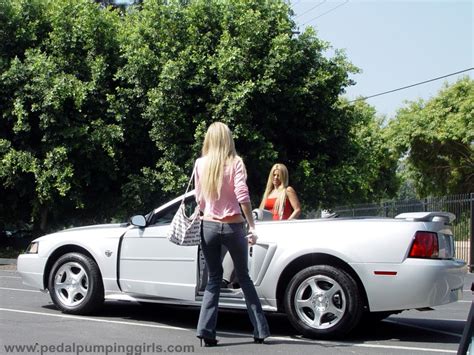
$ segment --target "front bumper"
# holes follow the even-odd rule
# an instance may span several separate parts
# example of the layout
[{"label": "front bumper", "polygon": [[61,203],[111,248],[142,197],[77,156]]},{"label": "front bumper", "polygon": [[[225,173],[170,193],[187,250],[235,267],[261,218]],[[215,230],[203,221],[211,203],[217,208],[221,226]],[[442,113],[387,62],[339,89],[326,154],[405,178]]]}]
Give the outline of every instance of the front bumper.
[{"label": "front bumper", "polygon": [[44,271],[45,269],[46,259],[41,257],[37,254],[21,254],[17,260],[17,269],[22,279],[23,284],[34,288],[39,289],[45,291],[45,286],[43,280]]}]

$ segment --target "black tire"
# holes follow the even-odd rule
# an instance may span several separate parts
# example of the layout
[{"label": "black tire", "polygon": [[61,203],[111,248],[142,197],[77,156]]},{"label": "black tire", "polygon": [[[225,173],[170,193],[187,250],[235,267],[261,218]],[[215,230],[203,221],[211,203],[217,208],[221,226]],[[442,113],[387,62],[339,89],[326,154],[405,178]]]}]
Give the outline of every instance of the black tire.
[{"label": "black tire", "polygon": [[342,270],[328,265],[319,265],[303,269],[294,276],[286,289],[284,302],[287,315],[292,325],[306,337],[324,339],[340,337],[351,331],[358,323],[361,317],[363,309],[363,304],[359,289],[356,282],[349,274]]},{"label": "black tire", "polygon": [[53,302],[63,313],[83,315],[92,313],[102,306],[104,299],[104,290],[101,275],[98,267],[95,261],[86,255],[79,253],[69,253],[60,257],[53,266],[49,275],[48,284],[49,293]]}]

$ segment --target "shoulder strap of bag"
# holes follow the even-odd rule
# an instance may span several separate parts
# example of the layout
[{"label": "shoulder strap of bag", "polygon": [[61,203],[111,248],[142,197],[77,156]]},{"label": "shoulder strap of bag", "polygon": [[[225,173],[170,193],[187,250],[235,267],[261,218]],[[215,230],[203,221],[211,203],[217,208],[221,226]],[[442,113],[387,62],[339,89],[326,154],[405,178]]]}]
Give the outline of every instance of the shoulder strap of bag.
[{"label": "shoulder strap of bag", "polygon": [[182,199],[181,204],[183,204],[187,193],[188,192],[190,187],[193,180],[194,175],[196,167],[196,165],[194,165],[191,176],[188,183],[187,187]]}]

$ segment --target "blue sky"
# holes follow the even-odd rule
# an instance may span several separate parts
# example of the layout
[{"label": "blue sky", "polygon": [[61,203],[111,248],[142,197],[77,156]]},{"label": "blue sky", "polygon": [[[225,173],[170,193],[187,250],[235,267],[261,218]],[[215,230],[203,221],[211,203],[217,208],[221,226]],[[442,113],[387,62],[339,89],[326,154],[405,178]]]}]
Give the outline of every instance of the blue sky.
[{"label": "blue sky", "polygon": [[[409,85],[469,68],[474,66],[474,0],[424,0],[413,1],[403,0],[393,1],[331,0],[292,0],[291,4],[295,13],[295,20],[301,31],[307,26],[315,27],[319,38],[330,42],[334,48],[345,49],[348,59],[363,71],[352,78],[358,83],[347,90],[346,96],[351,99],[361,96],[367,96]],[[413,101],[419,98],[428,99],[436,95],[446,81],[452,83],[464,75],[474,78],[474,70],[466,73],[366,100],[381,113],[393,118],[397,109],[403,106],[405,100]]]},{"label": "blue sky", "polygon": [[[301,32],[307,26],[315,27],[318,37],[329,42],[334,48],[345,49],[347,58],[363,71],[351,77],[358,83],[347,89],[346,96],[351,100],[361,96],[365,97],[406,86],[474,67],[474,0],[309,0],[286,0],[291,4],[295,14],[294,18]],[[406,101],[413,101],[419,98],[426,100],[436,95],[446,82],[453,83],[462,76],[474,77],[474,70],[466,73],[400,91],[369,99],[368,103],[376,108],[378,113],[392,118],[398,109],[404,106]],[[128,2],[131,0],[115,0],[119,2]]]}]

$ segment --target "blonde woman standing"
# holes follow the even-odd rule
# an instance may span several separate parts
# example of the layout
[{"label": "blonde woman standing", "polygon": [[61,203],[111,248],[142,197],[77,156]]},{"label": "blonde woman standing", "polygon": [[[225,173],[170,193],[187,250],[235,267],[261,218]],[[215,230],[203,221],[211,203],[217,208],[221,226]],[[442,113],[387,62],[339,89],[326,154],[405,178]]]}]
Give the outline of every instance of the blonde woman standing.
[{"label": "blonde woman standing", "polygon": [[[254,329],[253,334],[255,343],[263,343],[264,339],[270,335],[269,328],[253,283],[249,276],[248,267],[248,244],[255,244],[257,238],[248,189],[246,182],[247,176],[245,166],[241,158],[237,155],[231,131],[224,123],[214,122],[207,130],[202,149],[202,157],[197,160],[195,166],[195,176],[196,198],[203,215],[202,225],[203,229],[201,245],[206,264],[209,272],[209,279],[203,297],[197,329],[197,337],[208,346],[217,346],[216,333],[216,328],[220,290],[223,272],[221,260],[221,249],[224,245],[228,250],[233,260],[236,274],[245,297],[248,313]],[[249,226],[249,231],[246,230],[245,219]]]},{"label": "blonde woman standing", "polygon": [[288,170],[284,164],[278,163],[271,168],[265,191],[259,208],[271,211],[273,215],[273,220],[279,220],[294,219],[298,218],[301,213],[301,206],[295,190],[289,185],[289,177]]}]

